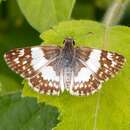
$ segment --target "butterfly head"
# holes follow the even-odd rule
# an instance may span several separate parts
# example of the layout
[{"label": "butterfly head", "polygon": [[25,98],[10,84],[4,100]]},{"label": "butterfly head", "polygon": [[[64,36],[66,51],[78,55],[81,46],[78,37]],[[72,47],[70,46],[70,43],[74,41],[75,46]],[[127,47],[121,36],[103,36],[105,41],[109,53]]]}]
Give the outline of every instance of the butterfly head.
[{"label": "butterfly head", "polygon": [[65,38],[63,44],[64,42],[64,46],[69,47],[73,47],[75,45],[75,41],[71,38]]}]

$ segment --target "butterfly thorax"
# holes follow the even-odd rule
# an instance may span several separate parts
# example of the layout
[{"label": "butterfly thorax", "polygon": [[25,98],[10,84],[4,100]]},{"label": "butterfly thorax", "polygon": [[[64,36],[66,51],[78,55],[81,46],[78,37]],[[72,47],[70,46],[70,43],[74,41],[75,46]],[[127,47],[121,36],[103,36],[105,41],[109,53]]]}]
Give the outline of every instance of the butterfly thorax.
[{"label": "butterfly thorax", "polygon": [[74,52],[74,45],[72,44],[74,44],[72,39],[66,39],[64,42],[64,47],[62,51],[62,57],[63,67],[66,68],[64,67],[68,67],[72,66],[73,62],[73,59],[75,55]]}]

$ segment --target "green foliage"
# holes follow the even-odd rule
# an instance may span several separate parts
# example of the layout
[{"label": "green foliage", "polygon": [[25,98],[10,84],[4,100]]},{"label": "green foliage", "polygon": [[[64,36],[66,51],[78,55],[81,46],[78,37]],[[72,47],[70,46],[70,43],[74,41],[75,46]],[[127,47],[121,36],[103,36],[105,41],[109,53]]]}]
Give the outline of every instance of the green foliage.
[{"label": "green foliage", "polygon": [[[129,54],[130,46],[130,28],[123,26],[114,26],[110,28],[108,38],[105,42],[104,35],[105,30],[103,25],[99,23],[91,21],[76,21],[72,20],[74,21],[63,22],[51,29],[41,35],[41,38],[45,40],[43,44],[53,43],[57,45],[61,45],[65,37],[72,37],[76,40],[76,45],[81,46],[87,46],[97,48],[102,48],[103,44],[107,43],[109,47],[105,49],[120,53],[125,56],[127,60],[126,64],[120,73],[114,78],[103,84],[103,88],[100,91],[93,95],[89,96],[78,97],[72,96],[67,93],[62,94],[59,96],[47,96],[41,95],[33,91],[27,84],[27,82],[24,83],[23,96],[30,96],[37,97],[38,102],[45,102],[52,105],[57,107],[60,112],[59,118],[61,121],[54,130],[92,130],[129,130],[130,118],[130,102],[129,104],[130,96],[130,87],[129,89],[130,80],[128,76],[130,72],[130,66],[129,68],[130,60]],[[88,32],[92,32],[91,34]]]},{"label": "green foliage", "polygon": [[35,99],[31,98],[21,98],[20,93],[16,93],[18,94],[8,95],[10,96],[4,96],[0,97],[0,130],[51,130],[58,122],[58,120],[56,119],[58,115],[58,113],[55,107],[50,107],[49,105],[41,104],[37,104]]},{"label": "green foliage", "polygon": [[15,0],[9,0],[7,3],[7,7],[8,13],[7,18],[8,16],[8,22],[11,22],[8,24],[12,23],[12,25],[16,27],[20,27],[23,23],[24,21],[24,17],[21,12],[17,4],[17,1]]},{"label": "green foliage", "polygon": [[113,1],[114,0],[95,0],[95,2],[96,6],[102,9],[106,9]]},{"label": "green foliage", "polygon": [[65,20],[70,19],[71,14],[73,6],[75,2],[75,0],[58,0],[60,1],[54,0],[34,0],[36,1],[28,0],[18,0],[18,2],[19,6],[23,13],[26,18],[33,27],[40,32],[42,32],[47,29],[48,29],[59,22]]},{"label": "green foliage", "polygon": [[78,19],[94,19],[95,18],[95,14],[94,10],[95,12],[95,7],[93,6],[94,5],[89,2],[91,1],[86,1],[87,4],[84,3],[86,2],[82,2],[78,1],[80,2],[77,1],[77,5],[76,3],[75,6],[73,10],[72,17]]}]

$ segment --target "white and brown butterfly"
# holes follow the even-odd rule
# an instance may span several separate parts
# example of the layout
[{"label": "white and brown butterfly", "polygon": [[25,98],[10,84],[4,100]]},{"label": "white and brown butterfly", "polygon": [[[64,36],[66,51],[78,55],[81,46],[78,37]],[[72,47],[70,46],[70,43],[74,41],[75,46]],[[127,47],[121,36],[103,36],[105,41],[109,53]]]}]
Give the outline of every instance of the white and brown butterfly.
[{"label": "white and brown butterfly", "polygon": [[17,48],[10,51],[5,54],[4,57],[6,61],[10,68],[23,77],[28,80],[29,84],[31,88],[40,93],[50,95],[58,95],[65,90],[69,91],[71,95],[87,95],[92,94],[98,90],[101,86],[102,82],[103,82],[113,76],[122,68],[125,61],[125,58],[121,55],[114,52],[110,52],[108,51],[95,49],[87,47],[74,47],[75,43],[73,39],[67,37],[64,41],[64,47],[50,46],[41,46],[22,48]]}]

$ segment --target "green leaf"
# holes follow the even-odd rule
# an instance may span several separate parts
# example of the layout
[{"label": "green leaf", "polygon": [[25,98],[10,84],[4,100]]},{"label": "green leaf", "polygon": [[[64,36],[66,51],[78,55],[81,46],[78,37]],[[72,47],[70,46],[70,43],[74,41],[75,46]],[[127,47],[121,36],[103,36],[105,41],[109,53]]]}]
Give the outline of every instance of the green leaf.
[{"label": "green leaf", "polygon": [[22,89],[22,87],[21,87],[19,82],[16,80],[14,76],[13,77],[13,78],[9,76],[11,75],[4,74],[0,74],[0,95],[2,95],[16,92]]},{"label": "green leaf", "polygon": [[18,0],[18,2],[19,6],[22,11],[24,15],[28,21],[34,28],[40,32],[42,32],[47,29],[48,29],[59,22],[59,21],[66,20],[70,18],[73,6],[74,6],[75,0],[43,0],[34,0],[36,1],[28,0]]},{"label": "green leaf", "polygon": [[51,130],[58,122],[58,120],[56,119],[58,115],[57,109],[54,107],[50,107],[49,105],[41,104],[37,104],[36,100],[35,100],[32,98],[21,98],[19,93],[17,93],[17,94],[5,96],[0,97],[0,130]]},{"label": "green leaf", "polygon": [[73,37],[75,40],[77,46],[87,46],[97,48],[101,48],[102,50],[103,45],[107,42],[108,46],[107,50],[114,51],[119,53],[125,56],[127,60],[127,62],[121,72],[113,78],[108,81],[104,83],[102,89],[93,95],[89,96],[78,97],[72,96],[67,93],[62,94],[59,96],[47,96],[41,95],[33,91],[27,84],[27,82],[25,82],[23,93],[24,96],[32,96],[37,98],[39,102],[45,102],[52,105],[57,107],[61,113],[59,117],[61,121],[54,130],[113,130],[130,130],[130,89],[129,84],[130,86],[130,80],[129,76],[130,72],[130,58],[129,54],[130,46],[130,28],[123,26],[114,26],[109,29],[108,35],[107,39],[104,39],[104,35],[105,29],[104,25],[96,22],[90,21],[76,21],[72,20],[74,21],[63,22],[56,26],[52,29],[42,34],[41,37],[46,44],[53,43],[57,45],[63,45],[62,43],[65,37]]},{"label": "green leaf", "polygon": [[6,1],[6,5],[8,10],[8,22],[9,22],[15,26],[15,27],[19,27],[23,24],[25,20],[23,14],[22,16],[21,10],[20,10],[18,5],[17,4],[17,0],[11,0],[7,2]]},{"label": "green leaf", "polygon": [[77,0],[77,1],[74,7],[72,14],[72,18],[77,19],[95,19],[95,4],[92,0],[91,2],[89,1],[83,1]]}]

